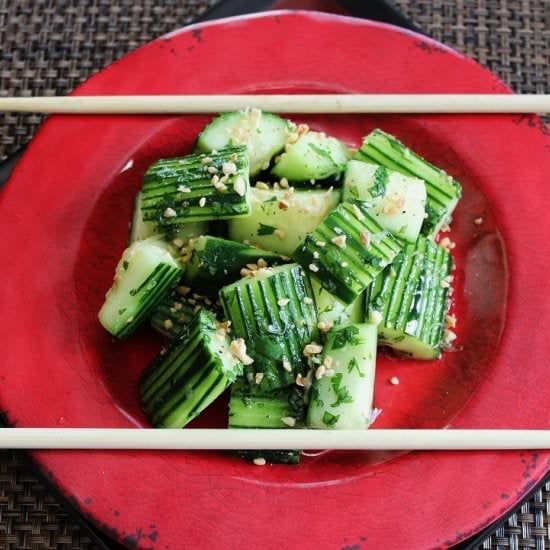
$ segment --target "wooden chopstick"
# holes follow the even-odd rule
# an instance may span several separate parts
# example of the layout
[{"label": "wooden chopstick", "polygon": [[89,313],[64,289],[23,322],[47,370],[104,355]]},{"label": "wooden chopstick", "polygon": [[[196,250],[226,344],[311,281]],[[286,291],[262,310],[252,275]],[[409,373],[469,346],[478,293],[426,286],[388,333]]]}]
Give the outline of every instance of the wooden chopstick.
[{"label": "wooden chopstick", "polygon": [[170,450],[291,449],[406,450],[499,450],[522,449],[550,449],[550,430],[468,429],[417,429],[329,430],[254,429],[102,429],[80,428],[0,428],[0,448],[21,449],[128,449]]},{"label": "wooden chopstick", "polygon": [[343,94],[301,94],[297,95],[163,95],[36,97],[16,97],[0,98],[0,112],[70,113],[91,114],[171,114],[224,112],[254,107],[265,111],[287,113],[510,113],[550,113],[550,94]]}]

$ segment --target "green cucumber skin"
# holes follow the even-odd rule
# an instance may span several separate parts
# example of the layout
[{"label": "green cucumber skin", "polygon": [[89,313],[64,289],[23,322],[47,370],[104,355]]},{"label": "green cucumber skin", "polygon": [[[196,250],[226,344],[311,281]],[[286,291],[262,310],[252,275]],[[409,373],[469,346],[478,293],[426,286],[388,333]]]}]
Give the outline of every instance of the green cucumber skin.
[{"label": "green cucumber skin", "polygon": [[[255,276],[238,281],[221,289],[219,296],[227,319],[231,321],[232,336],[242,338],[246,341],[248,354],[255,362],[245,368],[251,384],[261,392],[268,392],[294,383],[298,374],[304,374],[307,368],[307,362],[302,353],[305,345],[318,340],[317,317],[310,282],[300,266],[293,264],[288,264]],[[255,373],[264,373],[260,384],[254,384]],[[283,360],[290,362],[291,370],[287,371],[283,367]],[[277,304],[282,299],[290,300],[284,307]]]},{"label": "green cucumber skin", "polygon": [[192,239],[190,243],[193,253],[185,275],[185,280],[190,286],[200,288],[214,288],[218,289],[222,286],[233,282],[240,277],[240,271],[248,264],[256,264],[261,258],[270,266],[284,263],[280,255],[273,252],[233,241],[211,236],[203,236],[196,239]]},{"label": "green cucumber skin", "polygon": [[[250,210],[249,173],[248,158],[245,146],[225,148],[215,153],[189,155],[185,157],[158,160],[146,172],[141,192],[141,206],[143,221],[157,223],[163,231],[170,226],[203,221],[234,218],[248,215]],[[237,171],[226,180],[226,190],[218,191],[212,182],[213,175],[223,176],[223,165],[228,161],[236,165]],[[235,189],[235,182],[241,177],[244,194],[239,194]],[[215,168],[219,173],[213,174],[208,172],[208,168]],[[166,216],[167,209],[172,209],[175,215]],[[207,158],[211,159],[211,163],[205,164],[201,161]],[[189,192],[181,191],[187,187]]]},{"label": "green cucumber skin", "polygon": [[303,135],[293,144],[287,147],[286,152],[282,154],[272,169],[272,174],[280,178],[284,177],[291,181],[323,180],[342,173],[349,159],[349,152],[346,146],[339,140],[319,132],[309,131]]},{"label": "green cucumber skin", "polygon": [[198,136],[195,148],[197,152],[209,153],[213,150],[219,150],[228,146],[247,145],[250,162],[250,175],[255,176],[261,171],[268,168],[272,158],[283,150],[290,130],[288,121],[274,114],[250,110],[224,113],[213,119]]},{"label": "green cucumber skin", "polygon": [[251,211],[248,217],[228,221],[230,239],[241,242],[246,241],[253,245],[282,254],[289,256],[305,239],[308,233],[314,230],[323,220],[340,202],[341,192],[337,190],[322,190],[306,191],[296,190],[293,194],[286,190],[266,190],[251,188]]},{"label": "green cucumber skin", "polygon": [[182,267],[173,258],[169,252],[166,244],[156,238],[152,238],[142,241],[138,241],[129,246],[123,253],[115,271],[115,276],[113,284],[106,295],[105,301],[98,314],[98,318],[105,329],[118,338],[124,339],[130,336],[151,314],[164,297],[168,295],[180,279],[183,273]]},{"label": "green cucumber skin", "polygon": [[421,232],[427,236],[435,236],[442,224],[448,221],[462,194],[462,189],[459,183],[415,153],[394,137],[377,128],[363,139],[363,144],[354,158],[363,161],[381,165],[404,174],[422,179],[426,183],[427,198],[426,209],[428,216],[424,221]]},{"label": "green cucumber skin", "polygon": [[217,327],[215,317],[205,310],[201,310],[193,319],[182,335],[172,342],[164,354],[157,357],[144,372],[140,380],[140,396],[143,408],[154,427],[173,428],[182,428],[194,418],[220,395],[242,372],[242,365],[228,352],[229,340],[226,335],[221,342],[217,340]]},{"label": "green cucumber skin", "polygon": [[435,359],[440,356],[445,319],[448,307],[448,288],[442,283],[451,273],[452,260],[448,252],[428,239],[420,237],[416,244],[409,244],[392,265],[383,272],[373,286],[370,299],[367,304],[367,319],[379,318],[379,343],[418,359]]},{"label": "green cucumber skin", "polygon": [[[388,232],[384,230],[369,214],[365,203],[357,202],[355,203],[342,203],[310,234],[306,238],[305,243],[297,248],[291,256],[298,263],[329,292],[345,304],[352,304],[385,267],[390,264],[402,248],[402,244]],[[342,235],[346,235],[346,247],[342,248],[333,243],[332,239]],[[361,241],[361,235],[365,231],[371,238],[367,246]],[[312,271],[312,264],[317,270]],[[318,242],[325,243],[323,247]],[[360,210],[360,216],[356,213]]]},{"label": "green cucumber skin", "polygon": [[377,338],[377,327],[371,324],[351,324],[335,328],[328,333],[323,352],[323,360],[325,364],[327,356],[331,358],[333,372],[331,376],[325,375],[314,380],[310,396],[307,415],[307,424],[308,428],[327,429],[368,429],[372,417]]}]

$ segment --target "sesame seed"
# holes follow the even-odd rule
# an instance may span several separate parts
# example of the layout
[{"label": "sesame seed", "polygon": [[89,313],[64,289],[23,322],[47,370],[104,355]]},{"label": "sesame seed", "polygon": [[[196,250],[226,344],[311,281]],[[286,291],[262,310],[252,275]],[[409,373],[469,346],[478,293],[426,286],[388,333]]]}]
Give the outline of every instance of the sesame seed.
[{"label": "sesame seed", "polygon": [[240,176],[238,176],[235,180],[234,185],[233,187],[236,193],[240,196],[244,196],[246,193],[246,183],[244,179]]},{"label": "sesame seed", "polygon": [[240,271],[241,278],[242,277],[247,277],[252,276],[252,272],[251,270],[246,268],[242,268]]},{"label": "sesame seed", "polygon": [[450,344],[456,340],[457,336],[455,332],[451,330],[447,329],[445,329],[443,335],[443,342],[445,346],[449,346]]},{"label": "sesame seed", "polygon": [[199,312],[202,308],[202,306],[200,305],[196,305],[193,309],[193,314],[195,314]]},{"label": "sesame seed", "polygon": [[456,326],[457,320],[455,315],[450,315],[450,314],[445,317],[445,325],[449,328],[455,328]]},{"label": "sesame seed", "polygon": [[172,218],[177,216],[177,212],[172,208],[169,207],[165,209],[163,213],[163,217],[168,218]]},{"label": "sesame seed", "polygon": [[331,321],[327,321],[323,320],[319,322],[317,326],[320,331],[324,333],[328,332],[333,326],[333,322]]},{"label": "sesame seed", "polygon": [[290,427],[294,427],[296,424],[296,419],[293,417],[287,416],[289,417],[285,417],[281,418],[281,421],[286,425]]},{"label": "sesame seed", "polygon": [[183,308],[183,304],[180,302],[175,301],[173,307],[176,312],[179,311],[181,311]]},{"label": "sesame seed", "polygon": [[305,386],[305,379],[303,375],[299,373],[298,373],[295,380],[296,385],[303,387]]},{"label": "sesame seed", "polygon": [[224,162],[222,165],[222,171],[225,175],[229,175],[234,174],[237,172],[237,167],[235,163],[231,162]]},{"label": "sesame seed", "polygon": [[362,244],[366,247],[369,247],[371,239],[370,232],[368,231],[363,231],[360,235],[360,239]]},{"label": "sesame seed", "polygon": [[320,247],[324,247],[326,246],[326,242],[322,241],[317,241],[315,244]]},{"label": "sesame seed", "polygon": [[303,303],[307,305],[309,305],[313,304],[313,299],[307,296],[303,298]]},{"label": "sesame seed", "polygon": [[174,325],[172,320],[168,319],[166,319],[165,321],[164,319],[163,325],[166,330],[170,330],[172,329]]},{"label": "sesame seed", "polygon": [[314,342],[313,342],[309,344],[308,344],[304,347],[303,352],[304,356],[308,357],[313,355],[322,353],[323,349],[323,346]]},{"label": "sesame seed", "polygon": [[456,244],[447,237],[444,237],[439,243],[440,246],[446,250],[451,250],[455,248]]},{"label": "sesame seed", "polygon": [[291,301],[287,298],[282,298],[278,300],[277,303],[280,307],[284,307]]},{"label": "sesame seed", "polygon": [[183,240],[179,238],[176,238],[172,240],[173,245],[177,247],[177,248],[181,248],[184,246],[184,242]]},{"label": "sesame seed", "polygon": [[218,169],[214,166],[210,166],[207,168],[207,172],[211,174],[216,174],[218,173]]},{"label": "sesame seed", "polygon": [[323,363],[327,369],[332,369],[333,365],[334,365],[334,361],[333,357],[329,356],[325,356]]},{"label": "sesame seed", "polygon": [[191,188],[187,186],[183,185],[179,185],[177,188],[177,191],[183,193],[189,193],[191,192]]},{"label": "sesame seed", "polygon": [[230,157],[230,160],[234,162],[236,161],[238,157],[237,153],[232,153]]},{"label": "sesame seed", "polygon": [[189,294],[191,290],[191,288],[186,286],[178,286],[177,289],[177,291],[180,295],[185,296]]},{"label": "sesame seed", "polygon": [[214,174],[210,180],[213,185],[215,185],[219,182],[219,178],[220,179],[218,175]]},{"label": "sesame seed", "polygon": [[228,188],[227,187],[224,183],[218,182],[214,184],[214,187],[219,191],[224,191]]},{"label": "sesame seed", "polygon": [[479,226],[483,224],[484,220],[482,217],[477,217],[479,218],[474,219],[474,225]]},{"label": "sesame seed", "polygon": [[269,185],[266,183],[259,181],[257,183],[256,181],[255,187],[256,189],[265,190],[269,190]]},{"label": "sesame seed", "polygon": [[257,385],[261,384],[262,381],[264,377],[264,373],[260,372],[256,373],[254,378],[256,386]]},{"label": "sesame seed", "polygon": [[264,268],[268,266],[267,262],[262,258],[259,258],[257,262],[258,268]]},{"label": "sesame seed", "polygon": [[205,206],[206,202],[206,198],[204,197],[202,197],[199,201],[199,207],[201,207],[201,208]]},{"label": "sesame seed", "polygon": [[365,219],[365,217],[363,213],[356,204],[352,204],[352,209],[354,213],[358,220],[362,220],[361,221]]},{"label": "sesame seed", "polygon": [[344,261],[343,261],[339,263],[342,268],[347,268],[348,266],[348,262]]},{"label": "sesame seed", "polygon": [[212,162],[212,159],[209,157],[205,157],[201,159],[201,163],[206,165]]},{"label": "sesame seed", "polygon": [[325,365],[321,364],[315,371],[315,377],[318,381],[319,380],[325,375],[326,371],[327,370]]},{"label": "sesame seed", "polygon": [[247,349],[246,344],[243,338],[239,338],[232,341],[229,347],[229,352],[236,357],[245,365],[251,365],[254,361],[251,357],[247,355]]},{"label": "sesame seed", "polygon": [[292,371],[292,367],[290,362],[286,359],[284,359],[282,365],[284,370],[288,372],[290,372]]},{"label": "sesame seed", "polygon": [[331,242],[337,246],[342,249],[346,249],[346,239],[347,239],[346,235],[342,234],[332,238]]},{"label": "sesame seed", "polygon": [[280,179],[279,184],[281,188],[287,188],[289,187],[289,183],[287,178],[284,177]]},{"label": "sesame seed", "polygon": [[265,458],[259,457],[255,458],[253,460],[254,465],[260,466],[264,466],[266,465],[266,461]]},{"label": "sesame seed", "polygon": [[398,377],[394,376],[390,378],[389,382],[393,385],[399,385],[400,381]]},{"label": "sesame seed", "polygon": [[274,233],[280,240],[284,240],[286,237],[286,233],[283,229],[279,228],[275,230]]},{"label": "sesame seed", "polygon": [[320,255],[318,251],[314,251],[313,254],[313,258],[315,259],[319,259]]},{"label": "sesame seed", "polygon": [[312,263],[308,266],[310,270],[310,271],[314,272],[318,272],[319,270],[318,266]]}]

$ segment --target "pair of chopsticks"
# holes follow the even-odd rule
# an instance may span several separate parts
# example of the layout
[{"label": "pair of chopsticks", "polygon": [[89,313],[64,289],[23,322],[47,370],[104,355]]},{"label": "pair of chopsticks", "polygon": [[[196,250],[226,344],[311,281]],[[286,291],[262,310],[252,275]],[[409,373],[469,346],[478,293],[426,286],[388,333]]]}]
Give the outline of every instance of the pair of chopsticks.
[{"label": "pair of chopsticks", "polygon": [[450,113],[550,113],[550,94],[526,94],[522,95],[506,94],[299,94],[295,95],[163,95],[36,97],[16,97],[0,98],[0,112],[15,112],[101,114],[175,114],[208,113],[231,111],[254,107],[265,111],[285,113]]},{"label": "pair of chopsticks", "polygon": [[[331,430],[201,429],[176,430],[126,429],[27,428],[1,428],[0,433],[0,448],[49,449],[155,449],[159,450],[238,449],[275,449],[426,450],[550,449],[550,430],[432,430]],[[0,98],[0,112],[22,112],[84,114],[178,114],[223,112],[253,107],[266,111],[290,113],[473,113],[550,113],[550,95],[461,94],[300,94],[296,95],[209,95],[93,96]]]},{"label": "pair of chopsticks", "polygon": [[392,429],[354,430],[303,430],[281,429],[137,429],[49,428],[0,428],[0,448],[21,449],[72,449],[165,450],[236,450],[259,449],[263,450],[294,449],[312,450],[317,449],[373,450],[501,450],[524,449],[550,449],[550,430],[463,429]]}]

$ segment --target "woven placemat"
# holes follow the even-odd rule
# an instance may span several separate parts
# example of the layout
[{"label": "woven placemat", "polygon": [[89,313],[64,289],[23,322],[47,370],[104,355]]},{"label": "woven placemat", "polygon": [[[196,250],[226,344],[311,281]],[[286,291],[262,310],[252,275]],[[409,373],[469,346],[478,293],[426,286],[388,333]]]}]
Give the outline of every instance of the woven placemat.
[{"label": "woven placemat", "polygon": [[[215,4],[216,0],[35,0],[0,0],[0,95],[63,95],[96,71],[137,46],[157,36],[186,24]],[[550,69],[550,0],[396,0],[395,4],[429,35],[475,58],[495,72],[516,91],[526,93],[549,93]],[[45,549],[94,549],[95,545],[75,522],[72,516],[39,481],[16,453],[0,452],[0,550]],[[479,548],[504,549],[550,549],[550,481],[506,521],[505,525],[485,540]],[[0,160],[15,152],[31,138],[41,120],[37,115],[0,115]]]}]

